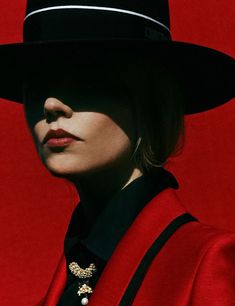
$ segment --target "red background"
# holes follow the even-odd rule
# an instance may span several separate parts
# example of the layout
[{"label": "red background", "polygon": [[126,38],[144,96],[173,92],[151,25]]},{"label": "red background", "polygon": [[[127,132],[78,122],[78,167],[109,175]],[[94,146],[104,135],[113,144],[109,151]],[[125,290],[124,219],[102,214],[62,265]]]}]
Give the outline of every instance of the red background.
[{"label": "red background", "polygon": [[[1,176],[0,193],[1,204],[0,209],[1,238],[0,267],[1,274],[0,283],[0,305],[5,306],[17,305],[24,306],[35,305],[44,295],[56,266],[63,247],[63,239],[71,213],[78,200],[78,196],[70,183],[62,179],[57,179],[51,176],[41,163],[36,152],[24,119],[22,106],[12,102],[0,100],[0,137],[1,141],[0,160],[0,172]],[[171,159],[168,166],[178,179],[181,187],[178,193],[187,209],[204,222],[230,230],[235,230],[235,142],[235,100],[231,102],[208,112],[186,117],[186,143],[181,155]],[[170,0],[172,30],[174,39],[196,43],[214,48],[235,56],[235,42],[234,38],[235,20],[235,7],[232,0],[226,0],[220,1],[208,0],[201,1],[197,0]],[[0,43],[8,43],[20,41],[26,0],[1,0],[0,9]]]}]

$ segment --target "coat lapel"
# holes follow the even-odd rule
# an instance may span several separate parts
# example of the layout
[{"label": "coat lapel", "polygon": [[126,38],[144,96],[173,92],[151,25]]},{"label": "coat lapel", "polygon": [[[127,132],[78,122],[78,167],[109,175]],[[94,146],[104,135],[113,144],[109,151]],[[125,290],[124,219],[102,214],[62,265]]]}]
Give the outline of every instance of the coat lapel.
[{"label": "coat lapel", "polygon": [[173,189],[169,188],[159,194],[152,200],[145,207],[137,217],[132,225],[119,243],[101,276],[97,284],[93,294],[90,300],[89,305],[93,306],[97,305],[108,306],[114,306],[119,305],[122,298],[135,272],[144,256],[153,243],[166,227],[170,223],[177,217],[185,213],[185,209],[181,206],[177,197]]},{"label": "coat lapel", "polygon": [[[144,256],[153,243],[166,227],[169,224],[180,215],[185,213],[185,209],[181,205],[173,189],[169,188],[159,194],[148,203],[137,217],[133,223],[119,243],[103,272],[96,286],[89,303],[90,306],[100,305],[105,306],[115,306],[119,304],[135,272]],[[43,304],[45,306],[54,306],[58,303],[59,298],[63,291],[66,281],[66,262],[64,257],[62,257],[53,280]]]}]

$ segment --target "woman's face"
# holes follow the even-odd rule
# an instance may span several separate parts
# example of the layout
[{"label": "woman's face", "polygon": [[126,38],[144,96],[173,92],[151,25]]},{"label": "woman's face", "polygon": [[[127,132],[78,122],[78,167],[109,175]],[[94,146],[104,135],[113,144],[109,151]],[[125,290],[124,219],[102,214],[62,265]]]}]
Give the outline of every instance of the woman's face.
[{"label": "woman's face", "polygon": [[[34,139],[38,151],[44,163],[50,172],[58,176],[77,175],[82,175],[96,171],[100,169],[116,167],[126,167],[130,162],[130,158],[133,151],[133,144],[135,141],[135,130],[130,103],[130,99],[127,92],[117,79],[104,80],[104,73],[97,73],[90,77],[88,72],[84,77],[78,77],[74,72],[71,76],[68,71],[62,76],[48,73],[42,77],[38,77],[26,84],[24,103],[26,118]],[[73,135],[74,139],[63,142],[63,140],[58,141],[52,138],[45,143],[45,137],[50,130],[56,131],[61,129]]]}]

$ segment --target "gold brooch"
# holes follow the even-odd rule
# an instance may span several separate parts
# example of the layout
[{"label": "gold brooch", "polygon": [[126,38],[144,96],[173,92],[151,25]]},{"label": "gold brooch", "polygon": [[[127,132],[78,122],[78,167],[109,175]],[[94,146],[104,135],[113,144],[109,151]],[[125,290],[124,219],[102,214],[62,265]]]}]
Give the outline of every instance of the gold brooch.
[{"label": "gold brooch", "polygon": [[73,262],[69,264],[69,268],[72,273],[76,276],[80,278],[88,278],[92,277],[94,271],[95,273],[96,269],[96,268],[94,264],[92,262],[89,267],[84,269],[79,266],[76,262]]},{"label": "gold brooch", "polygon": [[[72,274],[81,279],[91,278],[93,275],[93,273],[97,271],[94,263],[91,263],[88,267],[84,269],[79,266],[76,262],[73,262],[69,264],[69,268]],[[88,298],[88,294],[90,294],[94,291],[93,290],[88,284],[89,280],[85,280],[86,283],[81,284],[80,282],[79,287],[77,293],[79,297],[83,295],[85,295],[81,300],[81,304],[83,305],[87,305],[89,301]]]},{"label": "gold brooch", "polygon": [[77,293],[80,297],[82,294],[88,293],[92,293],[93,291],[91,287],[86,284],[84,284],[80,287],[79,288],[79,289]]}]

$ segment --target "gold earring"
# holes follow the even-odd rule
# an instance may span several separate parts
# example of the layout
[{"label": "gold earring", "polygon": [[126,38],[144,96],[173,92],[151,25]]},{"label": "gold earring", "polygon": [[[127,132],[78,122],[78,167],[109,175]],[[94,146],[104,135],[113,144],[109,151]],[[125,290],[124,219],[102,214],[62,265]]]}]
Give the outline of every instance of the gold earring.
[{"label": "gold earring", "polygon": [[142,138],[140,137],[138,137],[138,140],[137,140],[135,148],[133,153],[132,154],[131,158],[129,159],[132,160],[133,159],[135,155],[139,148],[140,144],[142,140]]}]

